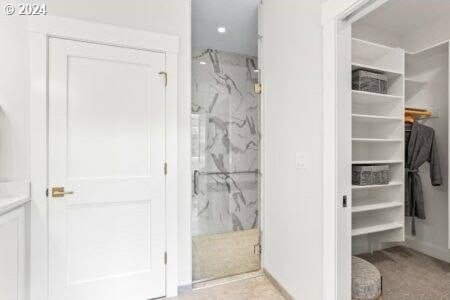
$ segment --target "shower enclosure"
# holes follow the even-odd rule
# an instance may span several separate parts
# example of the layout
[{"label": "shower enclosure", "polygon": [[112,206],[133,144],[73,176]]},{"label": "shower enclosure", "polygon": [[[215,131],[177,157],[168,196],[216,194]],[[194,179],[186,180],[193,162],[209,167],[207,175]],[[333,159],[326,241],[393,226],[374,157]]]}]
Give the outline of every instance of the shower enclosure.
[{"label": "shower enclosure", "polygon": [[260,197],[260,118],[259,95],[254,92],[254,87],[258,80],[257,57],[209,49],[193,50],[192,67],[192,108],[191,112],[193,193],[192,198],[193,280],[200,281],[224,277],[253,271],[260,269],[260,240],[259,219]]}]

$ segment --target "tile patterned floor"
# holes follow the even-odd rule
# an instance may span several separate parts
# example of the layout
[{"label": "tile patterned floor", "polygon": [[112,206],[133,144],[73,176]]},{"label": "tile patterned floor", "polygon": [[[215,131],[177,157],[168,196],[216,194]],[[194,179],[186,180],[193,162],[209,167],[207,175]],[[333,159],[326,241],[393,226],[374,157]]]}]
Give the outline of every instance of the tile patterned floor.
[{"label": "tile patterned floor", "polygon": [[283,300],[285,299],[279,292],[270,282],[265,276],[258,276],[258,277],[242,280],[220,285],[195,290],[191,293],[168,299],[177,300]]}]

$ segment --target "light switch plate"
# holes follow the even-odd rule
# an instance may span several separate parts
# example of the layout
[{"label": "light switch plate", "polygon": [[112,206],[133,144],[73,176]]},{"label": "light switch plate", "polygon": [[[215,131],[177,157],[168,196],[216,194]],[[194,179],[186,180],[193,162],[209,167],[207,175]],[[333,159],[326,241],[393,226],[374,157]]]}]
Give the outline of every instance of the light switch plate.
[{"label": "light switch plate", "polygon": [[296,153],[296,169],[300,171],[304,171],[307,170],[308,166],[308,161],[307,154],[303,152],[300,152]]}]

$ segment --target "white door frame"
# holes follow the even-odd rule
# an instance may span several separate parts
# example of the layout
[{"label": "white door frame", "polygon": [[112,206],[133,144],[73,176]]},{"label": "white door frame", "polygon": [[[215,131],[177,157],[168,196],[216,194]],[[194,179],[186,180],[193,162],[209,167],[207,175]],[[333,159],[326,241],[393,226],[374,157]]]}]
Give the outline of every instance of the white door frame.
[{"label": "white door frame", "polygon": [[31,134],[31,261],[30,288],[31,300],[47,300],[49,293],[48,240],[48,203],[46,192],[48,184],[48,38],[60,38],[164,53],[166,57],[166,70],[168,77],[166,92],[166,160],[168,164],[168,170],[166,178],[166,248],[168,259],[166,270],[166,296],[173,296],[177,294],[178,263],[177,258],[177,59],[179,44],[178,37],[120,27],[52,16],[47,16],[43,18],[29,18],[28,29],[30,33],[30,68]]},{"label": "white door frame", "polygon": [[[324,255],[323,272],[323,299],[332,300],[351,300],[351,186],[345,176],[338,175],[343,170],[348,171],[344,165],[351,150],[351,144],[342,140],[342,136],[348,136],[348,132],[341,134],[338,128],[348,128],[348,122],[350,115],[346,115],[338,103],[351,103],[351,79],[349,68],[351,61],[351,49],[349,25],[389,0],[327,0],[322,7],[323,49],[323,167],[323,250]],[[343,207],[342,199],[344,195],[348,196],[347,207]]]},{"label": "white door frame", "polygon": [[261,1],[258,6],[258,56],[259,82],[263,87],[260,94],[260,131],[262,138],[260,144],[260,175],[261,173],[260,193],[260,241],[263,251],[261,251],[260,262],[261,269],[265,270],[266,255],[264,249],[266,249],[267,242],[265,233],[266,231],[265,223],[266,215],[265,205],[266,201],[267,187],[268,177],[266,173],[267,160],[268,158],[266,154],[266,116],[269,115],[266,109],[266,90],[267,86],[265,81],[264,58],[264,29],[263,25],[264,11],[264,4],[262,0]]}]

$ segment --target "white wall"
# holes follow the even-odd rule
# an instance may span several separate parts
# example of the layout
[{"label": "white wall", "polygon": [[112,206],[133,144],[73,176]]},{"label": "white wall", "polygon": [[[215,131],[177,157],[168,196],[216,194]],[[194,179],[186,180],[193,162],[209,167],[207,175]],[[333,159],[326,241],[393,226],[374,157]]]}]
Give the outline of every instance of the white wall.
[{"label": "white wall", "polygon": [[[322,150],[321,137],[322,133],[321,34],[320,22],[321,18],[320,1],[310,0],[301,1],[289,0],[281,2],[277,0],[265,0],[264,21],[265,34],[264,39],[267,112],[267,130],[266,134],[267,156],[265,175],[267,179],[265,219],[265,267],[297,299],[321,299],[322,291]],[[70,17],[180,36],[181,42],[179,65],[179,190],[179,285],[187,284],[191,282],[190,215],[190,133],[189,128],[190,100],[190,90],[188,82],[190,75],[190,40],[189,0],[128,0],[125,6],[123,0],[73,0],[67,1],[47,0],[49,14]],[[25,31],[25,18],[0,16],[0,52],[0,103],[4,111],[0,113],[0,123],[7,126],[0,128],[0,180],[20,180],[29,178],[29,120],[27,35]],[[308,154],[308,170],[299,173],[295,168],[295,155],[298,151]],[[2,0],[2,5],[11,1]]]},{"label": "white wall", "polygon": [[401,42],[404,49],[408,51],[415,52],[423,50],[427,48],[441,43],[450,39],[450,17],[446,16],[427,26],[421,28],[403,37]]},{"label": "white wall", "polygon": [[[263,42],[264,56],[263,66],[265,82],[265,134],[263,138],[265,146],[265,194],[263,239],[264,266],[279,283],[296,299],[322,299],[322,132],[322,55],[321,2],[314,0],[294,1],[264,0],[263,24],[264,32]],[[297,171],[295,167],[295,157],[298,152],[307,153],[308,167],[306,171]]]},{"label": "white wall", "polygon": [[358,23],[360,22],[355,22],[352,26],[352,37],[381,44],[392,47],[400,47],[401,39],[400,37],[393,34],[389,32],[381,31],[379,29],[363,24]]},{"label": "white wall", "polygon": [[[448,203],[449,199],[448,188],[448,161],[449,157],[448,144],[448,59],[448,51],[447,46],[441,46],[417,55],[406,66],[407,75],[429,82],[414,94],[410,101],[413,104],[422,104],[439,111],[439,118],[427,121],[426,124],[435,129],[437,142],[440,158],[440,163],[444,184],[440,187],[432,187],[430,183],[429,168],[426,163],[420,170],[423,184],[427,220],[416,222],[417,234],[416,238],[410,235],[410,222],[407,218],[407,245],[428,254],[450,262],[449,243],[449,235],[448,228],[449,224]],[[443,42],[450,40],[450,17],[444,17],[429,25],[409,34],[402,39],[402,44],[404,48],[414,52],[422,50]]]},{"label": "white wall", "polygon": [[[420,102],[432,108],[439,110],[439,118],[430,120],[425,123],[435,129],[444,183],[442,187],[431,187],[429,176],[429,168],[426,164],[420,171],[422,178],[426,208],[427,220],[417,222],[417,237],[409,236],[410,224],[406,228],[408,236],[407,244],[415,249],[436,257],[450,262],[449,243],[449,235],[448,228],[449,224],[448,203],[449,199],[448,188],[448,161],[449,157],[448,142],[448,50],[446,45],[426,52],[425,55],[417,55],[415,66],[406,69],[406,71],[420,80],[424,80],[430,82],[423,89],[412,97],[411,101]],[[435,45],[450,40],[450,17],[446,16],[429,25],[409,34],[402,39],[402,44],[405,49],[415,52]]]},{"label": "white wall", "polygon": [[352,31],[352,37],[359,38],[365,40],[370,41],[388,46],[401,48],[409,52],[416,52],[424,50],[427,48],[437,45],[450,39],[450,18],[446,17],[443,17],[428,25],[424,26],[405,35],[397,35],[390,32],[384,31],[378,28],[367,25],[357,21],[353,24]]},{"label": "white wall", "polygon": [[407,245],[428,254],[450,262],[450,254],[448,250],[448,156],[448,70],[448,45],[443,45],[410,57],[406,60],[406,76],[410,77],[427,83],[425,85],[415,88],[406,102],[407,106],[428,108],[440,117],[423,122],[434,129],[440,161],[440,166],[444,185],[437,187],[431,185],[429,164],[425,163],[419,170],[423,186],[423,191],[425,203],[426,220],[416,220],[417,237],[411,236],[411,219],[406,217],[406,225]]},{"label": "white wall", "polygon": [[[8,16],[2,12],[0,16],[0,125],[0,181],[17,181],[29,178],[29,147],[30,143],[29,118],[29,92],[28,85],[29,70],[27,40],[26,29],[26,18],[22,17]],[[13,1],[0,0],[0,6],[3,8],[5,4],[19,2]]]},{"label": "white wall", "polygon": [[[180,48],[178,66],[179,73],[178,82],[178,107],[179,153],[178,162],[179,178],[178,182],[179,208],[178,222],[179,226],[179,280],[180,284],[190,283],[191,279],[190,248],[190,181],[189,177],[190,163],[190,82],[190,1],[184,0],[68,0],[47,0],[49,14],[133,28],[143,30],[180,36]],[[2,12],[0,16],[0,81],[0,105],[3,109],[0,113],[0,181],[19,180],[28,180],[30,175],[29,150],[30,139],[29,120],[29,83],[28,42],[25,17],[13,17],[7,16]],[[27,1],[12,1],[0,0],[2,10],[5,4],[13,2],[22,3]]]}]

